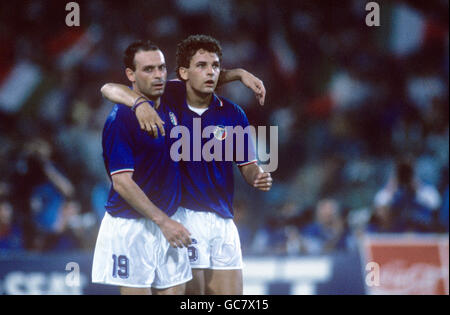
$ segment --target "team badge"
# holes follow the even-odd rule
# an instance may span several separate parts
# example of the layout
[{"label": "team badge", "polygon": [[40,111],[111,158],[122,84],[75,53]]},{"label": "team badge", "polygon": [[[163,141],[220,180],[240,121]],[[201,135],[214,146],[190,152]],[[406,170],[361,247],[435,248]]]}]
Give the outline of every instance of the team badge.
[{"label": "team badge", "polygon": [[178,122],[177,123],[177,119],[174,113],[173,112],[169,112],[169,116],[171,121],[174,126],[177,126]]},{"label": "team badge", "polygon": [[227,135],[225,127],[221,125],[220,125],[216,127],[214,131],[214,137],[219,140],[221,140],[221,141],[225,139]]}]

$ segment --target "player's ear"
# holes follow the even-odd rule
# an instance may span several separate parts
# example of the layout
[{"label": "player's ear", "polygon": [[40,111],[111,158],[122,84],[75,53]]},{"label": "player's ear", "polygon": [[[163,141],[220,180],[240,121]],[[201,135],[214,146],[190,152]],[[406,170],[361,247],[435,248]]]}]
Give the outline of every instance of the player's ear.
[{"label": "player's ear", "polygon": [[136,81],[135,78],[135,73],[132,69],[128,68],[126,68],[125,73],[126,71],[126,75],[130,82],[134,83]]},{"label": "player's ear", "polygon": [[183,67],[182,67],[181,66],[178,70],[180,78],[185,81],[187,81],[188,77],[188,73],[187,75],[188,69]]}]

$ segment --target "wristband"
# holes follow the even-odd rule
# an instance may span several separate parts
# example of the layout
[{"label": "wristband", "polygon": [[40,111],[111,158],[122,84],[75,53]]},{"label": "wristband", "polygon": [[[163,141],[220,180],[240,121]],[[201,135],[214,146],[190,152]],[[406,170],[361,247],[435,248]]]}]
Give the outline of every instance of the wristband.
[{"label": "wristband", "polygon": [[139,96],[135,101],[132,107],[131,107],[133,111],[134,111],[134,109],[139,105],[137,104],[140,99],[142,99],[146,100],[147,99],[143,96]]},{"label": "wristband", "polygon": [[143,96],[139,96],[138,99],[137,97],[133,105],[136,105],[140,99],[142,99],[146,100],[147,99]]},{"label": "wristband", "polygon": [[132,111],[135,112],[138,106],[139,106],[144,103],[149,103],[151,107],[152,105],[153,107],[153,102],[149,100],[145,100],[143,101],[133,105],[131,108]]}]

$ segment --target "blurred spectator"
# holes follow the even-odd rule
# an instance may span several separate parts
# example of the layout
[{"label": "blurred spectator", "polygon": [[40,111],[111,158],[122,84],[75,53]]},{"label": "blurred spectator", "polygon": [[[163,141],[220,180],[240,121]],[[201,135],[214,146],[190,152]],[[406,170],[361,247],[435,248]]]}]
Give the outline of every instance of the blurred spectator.
[{"label": "blurred spectator", "polygon": [[367,229],[367,233],[400,233],[405,231],[405,227],[401,225],[399,221],[395,219],[392,207],[388,204],[381,203],[383,204],[375,204],[372,215],[368,224]]},{"label": "blurred spectator", "polygon": [[294,254],[300,253],[300,247],[298,241],[298,235],[297,231],[300,226],[304,225],[308,218],[308,212],[300,213],[300,210],[295,202],[287,201],[282,206],[279,212],[275,213],[267,218],[263,227],[258,230],[252,244],[252,251],[255,253],[259,253],[266,252],[277,255]]},{"label": "blurred spectator", "polygon": [[285,254],[286,238],[284,232],[284,226],[279,224],[279,223],[275,218],[271,217],[272,218],[267,219],[263,226],[259,228],[252,243],[251,248],[252,253],[257,254],[264,254],[268,253],[272,255],[276,255]]},{"label": "blurred spectator", "polygon": [[307,207],[303,209],[299,207],[297,203],[292,201],[286,201],[281,207],[280,211],[268,217],[263,227],[258,229],[252,244],[252,253],[269,253],[279,255],[289,255],[316,254],[320,253],[314,250],[308,251],[305,246],[310,245],[312,246],[317,243],[312,239],[305,239],[301,232],[306,228],[308,232],[313,230],[315,225],[314,220],[314,209]]},{"label": "blurred spectator", "polygon": [[80,206],[78,202],[72,201],[66,201],[62,195],[56,189],[52,184],[46,183],[37,187],[31,198],[31,205],[32,215],[35,232],[35,237],[32,249],[39,251],[55,251],[64,249],[67,250],[76,249],[81,247],[78,238],[70,228],[69,224],[73,217],[77,216],[80,211]]},{"label": "blurred spectator", "polygon": [[439,193],[435,187],[424,183],[415,175],[413,165],[411,159],[401,159],[396,163],[394,172],[386,186],[376,194],[374,202],[375,204],[375,212],[368,231],[375,232],[430,232],[435,228],[436,224],[434,220],[436,212],[441,203]]},{"label": "blurred spectator", "polygon": [[334,199],[321,199],[317,205],[315,215],[315,222],[308,225],[303,229],[301,234],[302,238],[302,246],[305,253],[310,254],[321,254],[330,253],[339,250],[345,251],[345,250],[350,249],[350,236],[346,222],[339,203]]},{"label": "blurred spectator", "polygon": [[45,247],[43,244],[43,236],[40,232],[45,231],[53,225],[56,219],[60,205],[67,199],[73,198],[75,193],[74,188],[70,181],[55,167],[54,163],[51,159],[52,152],[52,148],[49,142],[41,138],[34,138],[25,143],[22,150],[19,154],[15,169],[15,171],[12,176],[12,201],[19,212],[22,219],[21,223],[24,229],[24,237],[25,247],[29,249],[37,249],[41,250]]}]

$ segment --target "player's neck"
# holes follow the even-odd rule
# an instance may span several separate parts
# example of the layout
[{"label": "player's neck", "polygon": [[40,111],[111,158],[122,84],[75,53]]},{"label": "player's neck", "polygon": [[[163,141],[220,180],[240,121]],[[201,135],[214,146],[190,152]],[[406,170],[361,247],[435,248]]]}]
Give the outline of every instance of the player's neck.
[{"label": "player's neck", "polygon": [[210,92],[209,94],[199,93],[195,91],[188,85],[186,87],[187,94],[186,95],[186,100],[189,105],[196,108],[208,108],[210,103],[211,103],[212,98],[212,94]]}]

